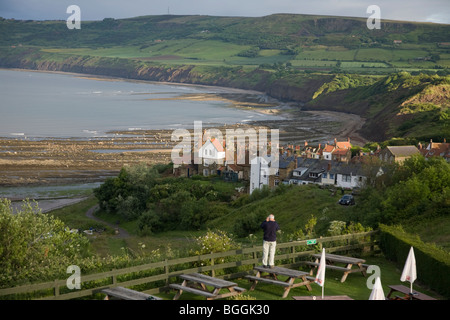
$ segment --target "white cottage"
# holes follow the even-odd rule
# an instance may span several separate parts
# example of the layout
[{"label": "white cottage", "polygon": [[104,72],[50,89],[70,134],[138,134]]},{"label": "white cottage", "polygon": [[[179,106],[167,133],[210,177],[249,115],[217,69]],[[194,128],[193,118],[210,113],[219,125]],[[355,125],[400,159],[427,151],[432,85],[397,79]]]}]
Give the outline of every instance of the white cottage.
[{"label": "white cottage", "polygon": [[212,172],[208,167],[213,164],[222,165],[225,160],[225,151],[222,145],[217,139],[213,138],[205,142],[201,148],[199,149],[198,154],[199,158],[202,159],[202,172],[204,176],[208,176]]},{"label": "white cottage", "polygon": [[251,162],[250,183],[250,187],[249,192],[250,194],[256,189],[262,188],[263,185],[269,185],[269,181],[271,162],[271,156],[259,157],[259,156],[252,159]]}]

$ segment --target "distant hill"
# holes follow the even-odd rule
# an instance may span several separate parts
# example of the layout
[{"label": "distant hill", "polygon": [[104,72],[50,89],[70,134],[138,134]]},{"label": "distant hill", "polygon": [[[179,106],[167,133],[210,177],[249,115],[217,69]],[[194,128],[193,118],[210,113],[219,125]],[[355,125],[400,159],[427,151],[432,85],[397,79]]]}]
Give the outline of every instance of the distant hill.
[{"label": "distant hill", "polygon": [[275,14],[263,17],[227,17],[174,15],[146,16],[124,19],[107,18],[100,21],[82,21],[80,30],[68,30],[65,21],[24,21],[0,18],[0,67],[74,72],[135,79],[225,86],[262,91],[278,99],[303,103],[309,109],[336,110],[359,114],[368,119],[361,133],[371,140],[381,140],[395,136],[448,137],[448,77],[450,70],[450,25],[382,20],[380,30],[368,30],[365,18],[285,14]]},{"label": "distant hill", "polygon": [[276,14],[263,17],[229,17],[170,15],[146,16],[124,19],[105,18],[101,21],[82,21],[81,30],[68,30],[65,21],[23,21],[3,18],[0,23],[1,40],[0,45],[26,45],[72,47],[87,47],[150,45],[155,41],[162,40],[185,39],[217,40],[237,44],[257,46],[261,49],[295,50],[297,46],[314,45],[355,47],[366,46],[379,46],[385,44],[392,44],[395,39],[404,43],[419,44],[448,42],[449,25],[382,20],[381,29],[368,30],[365,18],[358,18],[289,14]]}]

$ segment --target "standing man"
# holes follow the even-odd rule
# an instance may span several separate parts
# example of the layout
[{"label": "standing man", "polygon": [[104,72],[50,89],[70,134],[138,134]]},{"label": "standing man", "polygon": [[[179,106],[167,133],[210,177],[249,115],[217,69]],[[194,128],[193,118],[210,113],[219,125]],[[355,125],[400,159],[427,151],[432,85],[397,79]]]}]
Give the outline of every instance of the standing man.
[{"label": "standing man", "polygon": [[261,227],[264,231],[263,242],[263,255],[262,262],[264,267],[269,268],[274,268],[274,259],[276,247],[276,233],[280,228],[277,222],[276,222],[273,214],[270,214],[266,219],[261,225]]}]

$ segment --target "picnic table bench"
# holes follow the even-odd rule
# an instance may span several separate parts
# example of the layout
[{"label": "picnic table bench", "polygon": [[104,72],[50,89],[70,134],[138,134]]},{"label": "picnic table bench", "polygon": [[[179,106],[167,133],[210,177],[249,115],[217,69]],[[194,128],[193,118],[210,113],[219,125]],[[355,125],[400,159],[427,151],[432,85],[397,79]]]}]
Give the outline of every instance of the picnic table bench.
[{"label": "picnic table bench", "polygon": [[161,298],[137,291],[122,287],[115,287],[111,288],[108,288],[101,291],[102,293],[106,294],[105,300],[111,300],[111,298],[115,299],[124,300],[162,300]]},{"label": "picnic table bench", "polygon": [[[326,264],[326,268],[329,269],[345,272],[344,273],[341,279],[341,282],[345,282],[346,279],[349,273],[360,272],[366,277],[366,272],[368,265],[364,264],[365,260],[360,258],[356,258],[326,253],[325,256]],[[316,254],[312,255],[315,259],[315,262],[309,261],[303,261],[303,263],[311,266],[310,276],[314,274],[313,273],[314,269],[318,267],[320,263],[321,254]],[[340,263],[345,265],[345,267],[335,265],[335,263]],[[358,268],[352,268],[355,264]]]},{"label": "picnic table bench", "polygon": [[[181,295],[184,291],[192,293],[203,296],[208,300],[218,299],[233,296],[241,293],[245,291],[246,289],[238,287],[236,283],[221,279],[197,273],[193,273],[189,274],[185,274],[178,276],[183,280],[182,284],[169,284],[170,288],[177,290],[177,292],[173,299],[174,300],[178,300]],[[219,292],[224,289],[229,290],[223,294]],[[212,287],[212,290],[208,290],[208,287]]]},{"label": "picnic table bench", "polygon": [[345,295],[339,295],[335,296],[324,296],[323,298],[320,296],[294,296],[293,299],[296,300],[303,300],[307,301],[312,300],[355,300]]},{"label": "picnic table bench", "polygon": [[[284,288],[283,298],[286,298],[290,290],[295,287],[306,286],[309,291],[313,290],[312,289],[309,283],[314,282],[314,278],[309,276],[307,272],[300,271],[276,266],[271,268],[260,266],[253,267],[257,272],[255,276],[250,275],[244,276],[249,280],[253,281],[252,288],[251,286],[250,291],[254,290],[258,282],[262,282],[277,285],[283,286]],[[286,276],[288,277],[286,281],[282,281],[277,278],[278,275]],[[261,273],[269,273],[270,278],[261,276]],[[301,279],[301,282],[295,283],[295,279]]]},{"label": "picnic table bench", "polygon": [[[412,294],[410,292],[410,288],[407,287],[402,285],[389,285],[390,291],[386,297],[387,300],[438,300],[434,298],[422,293],[418,292],[414,290]],[[399,292],[403,294],[404,295],[400,297],[398,296],[392,296],[395,292]]]}]

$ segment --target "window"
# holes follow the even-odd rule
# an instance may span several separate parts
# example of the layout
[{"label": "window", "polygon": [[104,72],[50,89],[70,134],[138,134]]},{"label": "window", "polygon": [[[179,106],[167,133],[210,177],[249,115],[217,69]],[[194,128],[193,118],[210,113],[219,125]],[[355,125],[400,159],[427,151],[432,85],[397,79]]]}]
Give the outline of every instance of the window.
[{"label": "window", "polygon": [[274,185],[277,186],[279,185],[279,180],[275,179],[277,180],[274,180]]},{"label": "window", "polygon": [[334,174],[331,174],[330,172],[329,177],[330,179],[334,179]]},{"label": "window", "polygon": [[349,175],[342,175],[342,181],[345,182],[351,182],[351,176]]}]

